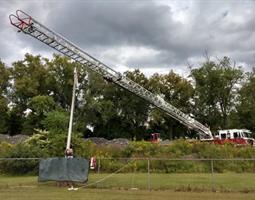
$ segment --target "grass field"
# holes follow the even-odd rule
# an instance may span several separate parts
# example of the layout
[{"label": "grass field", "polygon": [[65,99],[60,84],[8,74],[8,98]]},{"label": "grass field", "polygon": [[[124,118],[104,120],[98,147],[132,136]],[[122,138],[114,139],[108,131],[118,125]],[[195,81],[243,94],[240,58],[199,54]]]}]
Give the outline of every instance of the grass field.
[{"label": "grass field", "polygon": [[254,194],[250,193],[215,193],[205,192],[201,193],[195,192],[176,192],[168,190],[166,191],[150,191],[152,192],[142,190],[142,191],[119,190],[93,189],[83,189],[76,191],[67,191],[66,189],[54,188],[15,188],[11,189],[0,190],[0,199],[7,200],[72,200],[84,200],[82,199],[91,200],[153,200],[163,200],[167,199],[176,200],[216,200],[214,199],[221,200],[255,200]]},{"label": "grass field", "polygon": [[[255,191],[255,174],[249,173],[225,173],[210,175],[212,174],[150,174],[149,178],[148,175],[144,173],[140,173],[136,174],[117,174],[103,182],[97,185],[97,187],[108,188],[114,188],[118,187],[131,188],[135,187],[141,189],[146,189],[149,187],[155,190],[162,189],[185,190],[193,190],[202,191],[214,189],[224,191]],[[107,175],[105,174],[93,174],[90,178],[90,182],[93,182]]]},{"label": "grass field", "polygon": [[[255,199],[255,174],[243,174],[225,173],[223,174],[216,174],[212,178],[210,174],[151,174],[150,180],[152,191],[147,191],[148,183],[148,178],[147,174],[118,174],[99,184],[92,186],[102,188],[81,188],[77,191],[67,191],[67,188],[57,187],[55,183],[37,183],[37,177],[16,177],[0,176],[0,199],[11,200],[44,199],[59,199],[63,200],[72,199],[78,200],[83,199],[97,200],[101,199],[108,200],[131,200],[135,199],[142,200],[174,199],[183,200],[204,199],[211,200],[215,199],[219,200],[224,199],[239,200],[246,200]],[[102,178],[108,174],[91,174],[89,178],[91,183]],[[216,188],[216,192],[211,192],[212,180],[214,181],[214,187]],[[138,188],[135,190],[130,188]]]}]

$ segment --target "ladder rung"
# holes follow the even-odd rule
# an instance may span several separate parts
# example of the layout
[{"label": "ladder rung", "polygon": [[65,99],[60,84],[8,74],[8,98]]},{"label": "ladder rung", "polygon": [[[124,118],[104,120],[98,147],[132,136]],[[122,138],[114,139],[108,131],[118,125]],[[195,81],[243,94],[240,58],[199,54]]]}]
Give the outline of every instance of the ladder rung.
[{"label": "ladder rung", "polygon": [[53,39],[51,39],[52,41],[46,44],[50,45],[55,42]]},{"label": "ladder rung", "polygon": [[[65,49],[67,47],[64,47],[60,49],[56,49],[59,51],[61,51]],[[61,44],[60,46],[62,46]]]},{"label": "ladder rung", "polygon": [[50,44],[50,46],[56,49],[57,46],[61,46],[57,43],[55,46],[51,46]]},{"label": "ladder rung", "polygon": [[68,55],[71,57],[75,54],[75,53],[71,51],[70,50],[71,54]]},{"label": "ladder rung", "polygon": [[79,62],[85,59],[81,58],[83,57],[78,57],[77,59]]},{"label": "ladder rung", "polygon": [[39,32],[40,34],[34,37],[38,38],[42,35],[44,34]]},{"label": "ladder rung", "polygon": [[75,54],[73,55],[76,56],[72,58],[75,59],[75,60],[80,57],[79,55]]},{"label": "ladder rung", "polygon": [[77,58],[74,57],[73,59],[78,62],[79,62]]},{"label": "ladder rung", "polygon": [[86,60],[82,58],[79,62],[84,63],[86,63]]},{"label": "ladder rung", "polygon": [[40,37],[42,38],[39,37],[38,39],[43,42],[46,38],[47,40],[47,37]]},{"label": "ladder rung", "polygon": [[45,43],[46,40],[51,39],[47,37],[48,38],[46,38],[43,40],[41,41]]},{"label": "ladder rung", "polygon": [[71,51],[65,47],[65,49],[62,49],[64,50],[60,52],[67,54]]},{"label": "ladder rung", "polygon": [[48,37],[43,33],[38,36],[39,39],[46,38]]}]

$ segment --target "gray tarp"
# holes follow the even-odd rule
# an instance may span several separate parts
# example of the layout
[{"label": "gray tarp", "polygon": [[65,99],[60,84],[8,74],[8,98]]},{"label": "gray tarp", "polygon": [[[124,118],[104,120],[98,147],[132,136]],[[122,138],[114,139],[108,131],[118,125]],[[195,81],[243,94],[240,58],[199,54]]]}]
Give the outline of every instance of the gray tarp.
[{"label": "gray tarp", "polygon": [[87,160],[86,159],[78,158],[49,158],[41,160],[40,159],[39,170],[39,174],[38,181],[65,181],[82,182],[86,182],[88,179],[88,173],[89,165]]}]

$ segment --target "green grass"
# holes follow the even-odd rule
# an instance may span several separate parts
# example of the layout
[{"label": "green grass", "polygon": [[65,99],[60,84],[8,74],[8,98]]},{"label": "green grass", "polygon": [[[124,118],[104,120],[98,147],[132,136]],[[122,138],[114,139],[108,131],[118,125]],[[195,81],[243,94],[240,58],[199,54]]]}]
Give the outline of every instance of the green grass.
[{"label": "green grass", "polygon": [[[96,184],[90,186],[90,188],[102,188],[107,189],[111,188],[118,189],[128,189],[132,188],[147,189],[149,187],[154,190],[162,190],[166,189],[177,190],[203,190],[201,191],[211,190],[213,186],[213,188],[219,191],[255,191],[255,174],[251,173],[230,173],[214,174],[213,176],[210,174],[194,174],[196,173],[188,174],[153,174],[153,173],[149,176],[145,173],[129,173],[125,174],[116,174],[108,178],[103,181]],[[41,187],[48,186],[52,186],[55,184],[53,182],[49,183],[37,183],[37,177],[33,176],[20,176],[16,177],[10,176],[0,176],[0,188],[11,186],[36,186]],[[100,180],[109,175],[110,174],[96,174],[90,173],[89,178],[89,184],[94,183],[99,180]]]},{"label": "green grass", "polygon": [[205,192],[201,193],[195,192],[177,192],[166,190],[168,191],[150,191],[152,192],[141,190],[137,191],[123,190],[111,190],[101,189],[103,190],[95,189],[83,189],[76,191],[68,191],[63,188],[54,188],[27,188],[5,189],[6,190],[0,189],[0,199],[9,200],[73,200],[81,200],[85,199],[94,200],[153,200],[163,200],[167,199],[176,200],[216,200],[214,199],[221,200],[254,200],[254,194],[250,193],[217,193]]},{"label": "green grass", "polygon": [[[96,185],[97,187],[104,188],[133,188],[146,189],[149,187],[156,190],[160,189],[187,190],[203,190],[201,191],[210,190],[213,188],[220,191],[255,191],[255,174],[251,173],[231,173],[213,174],[213,176],[210,174],[161,174],[152,174],[148,177],[147,173],[132,173],[128,174],[117,174],[110,178]],[[99,180],[103,177],[107,176],[107,174],[93,174],[89,176],[90,183]]]},{"label": "green grass", "polygon": [[[0,199],[11,200],[44,199],[60,199],[62,200],[73,199],[77,200],[82,199],[97,200],[101,199],[108,200],[124,200],[139,199],[144,200],[173,199],[186,200],[205,199],[210,200],[219,199],[244,200],[255,199],[255,174],[249,173],[235,174],[237,173],[232,173],[214,174],[213,178],[210,174],[150,174],[151,191],[147,191],[148,183],[148,175],[145,173],[130,174],[117,174],[110,178],[89,188],[81,188],[77,191],[67,191],[67,188],[61,187],[57,187],[55,182],[45,183],[37,183],[37,177],[31,176],[22,176],[18,177],[10,176],[0,176]],[[110,174],[90,174],[89,180],[89,184],[101,179]],[[212,186],[212,181],[214,181],[213,185],[217,192],[211,192]],[[133,190],[130,188],[137,188],[137,190]]]}]

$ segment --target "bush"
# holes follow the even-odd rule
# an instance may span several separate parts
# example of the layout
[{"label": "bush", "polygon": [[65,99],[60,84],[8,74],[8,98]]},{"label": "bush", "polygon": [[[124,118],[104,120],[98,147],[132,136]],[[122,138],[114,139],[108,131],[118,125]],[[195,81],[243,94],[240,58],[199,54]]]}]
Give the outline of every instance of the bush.
[{"label": "bush", "polygon": [[2,156],[2,158],[6,156],[4,155],[6,155],[9,150],[10,152],[10,148],[11,149],[13,145],[10,144],[6,142],[0,142],[0,159]]},{"label": "bush", "polygon": [[187,141],[185,140],[176,140],[175,142],[170,145],[165,146],[163,150],[164,154],[167,155],[169,156],[167,157],[177,158],[184,157],[182,156],[190,155],[192,152],[193,145]]},{"label": "bush", "polygon": [[60,133],[67,131],[68,129],[69,116],[68,113],[60,111],[54,111],[47,113],[47,114],[46,118],[42,122],[44,126],[48,131],[56,133]]},{"label": "bush", "polygon": [[[3,160],[1,163],[0,168],[0,172],[6,174],[13,174],[17,175],[26,174],[38,174],[39,160]],[[38,147],[34,147],[27,145],[23,144],[19,144],[15,146],[14,146],[7,151],[5,152],[4,157],[9,158],[38,158],[45,157],[48,155],[45,155],[43,151]]]},{"label": "bush", "polygon": [[125,157],[150,157],[155,156],[160,152],[161,148],[161,147],[159,144],[155,143],[153,143],[145,141],[139,141],[137,142],[131,142],[126,146],[122,152],[122,156]]},{"label": "bush", "polygon": [[[196,173],[211,172],[211,161],[178,161],[168,160],[166,159],[187,158],[191,159],[196,158],[219,159],[224,158],[253,158],[255,151],[254,147],[236,147],[230,144],[222,145],[217,145],[209,143],[197,142],[190,142],[183,140],[174,141],[167,145],[156,144],[144,141],[130,142],[126,147],[107,145],[98,146],[90,141],[84,142],[84,141],[80,133],[73,133],[72,138],[72,143],[74,147],[74,153],[76,157],[81,157],[89,159],[90,157],[95,156],[97,160],[101,158],[101,163],[100,170],[104,172],[113,172],[126,165],[127,161],[118,159],[124,157],[128,159],[141,157],[144,158],[163,158],[167,160],[150,160],[150,168],[152,172],[163,173]],[[35,134],[22,144],[16,145],[11,145],[7,143],[0,143],[0,157],[18,158],[41,157],[63,157],[66,144],[66,132],[58,132],[58,133],[43,131],[37,131],[37,134]],[[6,173],[18,174],[35,173],[38,171],[38,161],[29,160],[29,161],[3,161],[0,167],[0,171]],[[219,173],[226,172],[255,172],[255,161],[219,161],[214,161],[214,171]],[[147,160],[138,160],[123,169],[122,172],[131,172],[135,171],[140,172],[147,172]]]}]

